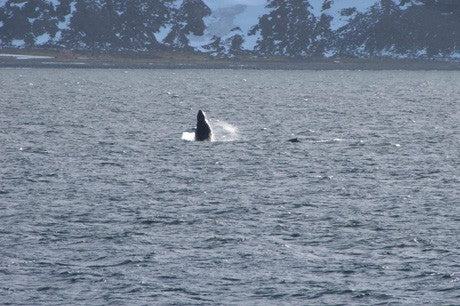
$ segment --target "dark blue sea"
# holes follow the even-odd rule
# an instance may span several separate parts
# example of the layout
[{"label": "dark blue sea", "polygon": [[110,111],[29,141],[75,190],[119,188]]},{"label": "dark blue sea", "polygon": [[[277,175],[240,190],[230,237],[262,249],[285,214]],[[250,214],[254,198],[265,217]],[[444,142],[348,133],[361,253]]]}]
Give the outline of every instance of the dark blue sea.
[{"label": "dark blue sea", "polygon": [[[52,305],[241,304],[257,305],[362,304],[458,304],[460,300],[459,108],[460,94],[460,72],[414,71],[320,71],[31,69],[0,69],[0,304]],[[195,125],[198,108],[205,111],[215,133],[213,142],[195,142],[186,131]]]}]

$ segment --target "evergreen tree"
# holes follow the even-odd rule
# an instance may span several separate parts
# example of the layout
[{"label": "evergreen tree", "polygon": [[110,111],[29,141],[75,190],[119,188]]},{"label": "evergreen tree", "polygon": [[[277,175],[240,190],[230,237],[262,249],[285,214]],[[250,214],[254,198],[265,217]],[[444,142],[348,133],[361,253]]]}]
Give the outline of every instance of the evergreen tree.
[{"label": "evergreen tree", "polygon": [[403,6],[407,4],[420,5],[424,6],[424,8],[437,12],[452,14],[460,18],[460,1],[456,0],[400,0],[400,5]]},{"label": "evergreen tree", "polygon": [[243,53],[244,53],[243,48],[244,38],[243,38],[241,29],[238,27],[235,28],[230,31],[234,33],[231,37],[227,39],[227,43],[229,46],[229,51],[228,51],[230,55],[239,55]]},{"label": "evergreen tree", "polygon": [[346,55],[371,55],[376,56],[384,54],[384,52],[394,52],[402,54],[406,53],[411,40],[402,23],[401,16],[401,9],[391,0],[381,0],[369,8],[369,10],[363,13],[347,10],[342,13],[350,16],[349,22],[337,31],[338,35],[340,53]]},{"label": "evergreen tree", "polygon": [[204,49],[209,51],[213,56],[223,56],[225,52],[225,48],[223,45],[221,37],[214,36],[212,39],[212,42],[202,47],[204,48]]},{"label": "evergreen tree", "polygon": [[56,13],[53,4],[47,1],[43,0],[30,0],[25,4],[24,9],[29,21],[31,27],[31,31],[26,37],[26,43],[30,46],[38,43],[36,38],[45,34],[49,35],[48,40],[52,38],[56,35],[58,29],[57,26],[57,22]]},{"label": "evergreen tree", "polygon": [[72,12],[72,2],[73,4],[74,0],[60,0],[56,7],[56,16],[59,22],[63,22],[66,20],[66,16],[70,15]]},{"label": "evergreen tree", "polygon": [[400,4],[413,4],[403,11],[402,17],[406,31],[410,33],[413,38],[412,53],[422,51],[426,51],[428,56],[447,55],[456,52],[460,52],[460,1],[456,0],[403,0]]},{"label": "evergreen tree", "polygon": [[286,38],[288,29],[289,14],[286,0],[272,0],[265,6],[270,10],[269,14],[266,14],[259,18],[259,23],[249,31],[249,35],[254,35],[258,32],[261,34],[254,49],[258,52],[265,55],[282,55],[287,48],[288,43]]},{"label": "evergreen tree", "polygon": [[37,37],[48,33],[49,38],[53,38],[57,31],[57,20],[55,13],[54,6],[49,2],[45,0],[32,0],[21,3],[16,3],[18,1],[8,0],[0,10],[0,19],[3,23],[1,30],[0,38],[4,44],[10,44],[14,40],[24,40],[25,46],[30,47],[35,46]]},{"label": "evergreen tree", "polygon": [[164,40],[165,43],[171,46],[182,48],[189,48],[189,40],[186,36],[190,34],[201,36],[204,34],[205,26],[203,18],[211,14],[210,8],[201,0],[184,0],[184,1],[173,17],[173,25],[171,30]]},{"label": "evergreen tree", "polygon": [[324,0],[321,11],[321,15],[316,25],[315,30],[315,37],[314,41],[313,54],[316,56],[324,56],[325,52],[332,46],[334,38],[334,34],[331,28],[331,22],[333,18],[332,16],[328,14],[328,11],[331,7],[333,0]]},{"label": "evergreen tree", "polygon": [[102,0],[78,0],[75,5],[75,11],[70,20],[70,28],[63,33],[63,41],[70,47],[81,49],[89,49],[93,51],[102,50],[109,50],[116,43],[117,37],[115,36],[113,23],[114,17],[113,4],[111,0],[106,1]]},{"label": "evergreen tree", "polygon": [[286,55],[299,56],[311,56],[313,44],[315,39],[315,34],[316,18],[310,11],[311,6],[308,0],[291,0],[287,2],[289,11],[288,17],[289,23],[288,22],[287,40],[288,42],[286,50]]},{"label": "evergreen tree", "polygon": [[68,43],[75,48],[89,49],[94,51],[99,50],[150,50],[156,48],[159,44],[154,35],[164,23],[168,21],[170,17],[170,4],[173,0],[135,0],[131,1],[113,0],[81,0],[75,3],[75,10],[70,22],[70,29],[64,33],[64,41]]},{"label": "evergreen tree", "polygon": [[154,34],[167,22],[171,19],[171,9],[170,5],[173,0],[153,0],[149,1],[143,0],[137,0],[129,1],[117,0],[117,11],[120,12],[117,21],[115,31],[119,37],[121,42],[121,46],[123,49],[146,50],[151,50],[157,48],[159,44]]},{"label": "evergreen tree", "polygon": [[[429,57],[447,56],[460,51],[460,0],[377,0],[366,12],[359,12],[354,9],[343,10],[343,16],[348,16],[348,22],[334,33],[331,29],[332,17],[329,13],[333,0],[322,0],[321,15],[317,18],[312,14],[309,0],[267,0],[268,13],[260,17],[257,24],[249,31],[249,35],[259,34],[255,51],[262,55],[321,56],[336,47],[340,54],[355,56],[408,54],[414,56],[423,52]],[[17,45],[17,41],[24,41],[24,46],[32,47],[38,44],[48,44],[59,43],[67,47],[94,50],[151,50],[156,48],[162,43],[181,49],[190,48],[189,35],[203,36],[205,29],[204,18],[210,15],[211,11],[202,0],[184,0],[178,9],[174,5],[179,0],[27,0],[4,0],[0,9],[0,45],[5,46]],[[223,37],[215,37],[204,49],[215,55],[229,54],[234,55],[243,53],[244,34],[237,27]],[[171,31],[161,43],[156,40],[155,33],[166,24],[171,25]],[[59,27],[63,28],[64,21],[69,28],[60,31]]]},{"label": "evergreen tree", "polygon": [[260,34],[260,38],[257,42],[256,51],[268,55],[280,55],[301,56],[310,55],[314,38],[315,25],[316,21],[314,16],[310,11],[311,6],[308,0],[272,0],[265,6],[271,11],[264,15],[259,19],[259,23],[250,30],[249,35],[255,35],[258,31]]},{"label": "evergreen tree", "polygon": [[0,38],[4,45],[10,45],[13,40],[24,40],[25,36],[31,31],[29,22],[26,15],[23,10],[23,6],[19,5],[13,0],[8,0],[0,10],[0,20],[3,24],[1,28],[0,34]]},{"label": "evergreen tree", "polygon": [[380,5],[375,5],[372,11],[377,21],[370,29],[369,33],[370,35],[366,49],[369,53],[374,54],[386,50],[393,50],[400,53],[407,53],[407,48],[403,44],[407,42],[409,38],[407,36],[401,21],[401,11],[397,4],[392,0],[380,0]]}]

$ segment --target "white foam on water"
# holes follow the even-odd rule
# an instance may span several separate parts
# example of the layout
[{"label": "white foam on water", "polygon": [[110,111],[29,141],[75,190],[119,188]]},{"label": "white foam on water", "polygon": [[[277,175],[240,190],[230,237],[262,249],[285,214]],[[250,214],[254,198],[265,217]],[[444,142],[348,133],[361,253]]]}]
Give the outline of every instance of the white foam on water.
[{"label": "white foam on water", "polygon": [[316,143],[331,143],[340,142],[344,141],[344,139],[338,138],[335,138],[331,139],[326,139],[314,140],[311,142]]},{"label": "white foam on water", "polygon": [[195,141],[195,132],[183,132],[182,135],[181,139],[187,141]]},{"label": "white foam on water", "polygon": [[219,120],[210,120],[211,130],[212,128],[213,137],[212,141],[222,141],[220,142],[233,141],[238,140],[239,138],[238,128],[235,126],[227,122]]}]

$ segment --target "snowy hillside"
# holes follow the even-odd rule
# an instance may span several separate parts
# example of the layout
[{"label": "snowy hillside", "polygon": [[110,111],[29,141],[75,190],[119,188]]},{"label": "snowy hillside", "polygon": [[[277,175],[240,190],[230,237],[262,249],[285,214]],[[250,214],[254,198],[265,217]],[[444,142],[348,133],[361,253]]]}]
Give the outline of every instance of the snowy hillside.
[{"label": "snowy hillside", "polygon": [[[211,8],[212,14],[205,18],[206,29],[203,36],[189,36],[191,46],[200,51],[208,51],[202,47],[211,44],[216,37],[220,37],[220,42],[224,47],[223,52],[228,55],[232,37],[236,34],[241,35],[243,40],[242,49],[249,51],[256,50],[257,41],[261,39],[260,32],[255,32],[254,35],[249,35],[251,29],[256,26],[263,15],[271,13],[266,3],[272,1],[256,0],[204,0],[205,4]],[[319,20],[324,12],[331,17],[329,26],[331,31],[338,33],[341,28],[347,26],[356,15],[368,12],[389,2],[402,11],[413,6],[419,6],[423,3],[416,1],[403,3],[399,0],[340,0],[330,1],[330,8],[323,11],[324,0],[309,0],[310,12]],[[418,57],[427,55],[427,47],[425,46],[399,52],[391,45],[376,52],[372,55],[396,57]],[[455,31],[452,36],[454,40],[450,50],[444,53],[440,51],[437,55],[453,58],[460,58],[460,45],[458,39],[460,28],[460,18],[452,24],[451,31]],[[335,41],[322,55],[333,55],[340,52]],[[361,55],[371,54],[372,52],[361,51],[366,48],[363,43],[353,55]],[[341,14],[347,9],[355,12],[351,16],[345,16]],[[441,19],[450,13],[443,13],[437,16]],[[458,1],[456,9],[452,14],[459,14]],[[427,22],[420,17],[417,21],[421,23]],[[403,28],[402,31],[409,31]]]},{"label": "snowy hillside", "polygon": [[460,58],[460,0],[167,0],[155,1],[139,0],[132,2],[117,0],[38,0],[34,1],[18,0],[0,0],[0,47],[57,47],[81,50],[117,51],[122,50],[149,51],[162,47],[177,50],[193,50],[217,56],[237,56],[245,54],[257,55],[310,56],[382,56],[399,57]]},{"label": "snowy hillside", "polygon": [[258,36],[254,35],[250,36],[248,34],[251,28],[255,26],[262,15],[268,12],[263,1],[254,1],[250,4],[242,4],[247,1],[226,1],[206,0],[205,3],[211,8],[212,14],[208,17],[204,19],[206,25],[206,29],[204,35],[200,37],[194,36],[189,36],[192,42],[192,46],[201,51],[206,51],[201,47],[212,43],[214,37],[219,37],[224,41],[230,39],[233,35],[238,34],[244,38],[243,49],[248,50],[254,50]]},{"label": "snowy hillside", "polygon": [[[231,10],[232,7],[243,7],[243,10],[239,14],[235,14],[232,20],[234,24],[246,29],[245,33],[249,32],[249,29],[257,24],[260,17],[268,12],[268,10],[265,6],[267,1],[261,0],[252,1],[250,0],[245,1],[243,0],[226,0],[222,1],[218,0],[203,0],[209,8],[210,7],[213,13],[210,19],[215,20],[219,20],[228,18],[225,13],[226,10]],[[379,2],[379,0],[337,0],[332,2],[332,6],[329,12],[333,19],[331,26],[334,31],[346,23],[346,18],[342,18],[340,14],[342,9],[351,8],[356,8],[358,11],[363,12],[370,8],[373,5]],[[321,13],[321,8],[324,0],[309,0],[312,7],[312,13],[319,17]],[[212,26],[212,23],[207,22],[207,26]],[[227,34],[231,29],[232,28],[227,28]]]}]

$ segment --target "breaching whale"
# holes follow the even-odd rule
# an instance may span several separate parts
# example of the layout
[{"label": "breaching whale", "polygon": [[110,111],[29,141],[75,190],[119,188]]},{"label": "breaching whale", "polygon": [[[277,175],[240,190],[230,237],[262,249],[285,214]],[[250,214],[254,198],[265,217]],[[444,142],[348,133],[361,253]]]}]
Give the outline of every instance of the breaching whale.
[{"label": "breaching whale", "polygon": [[211,140],[212,134],[212,132],[209,124],[203,111],[199,109],[197,116],[197,123],[195,131],[195,140],[198,141],[202,141]]}]

